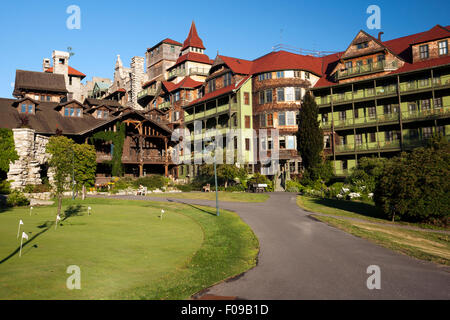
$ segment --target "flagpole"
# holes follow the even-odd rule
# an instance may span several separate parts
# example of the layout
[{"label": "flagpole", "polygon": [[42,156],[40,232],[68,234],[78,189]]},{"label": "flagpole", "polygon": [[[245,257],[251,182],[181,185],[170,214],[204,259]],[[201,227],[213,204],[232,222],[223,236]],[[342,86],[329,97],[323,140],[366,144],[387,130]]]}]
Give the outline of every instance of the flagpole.
[{"label": "flagpole", "polygon": [[17,239],[19,237],[20,229],[20,227],[21,225],[19,221],[18,233],[17,234]]},{"label": "flagpole", "polygon": [[21,241],[20,250],[19,257],[21,257],[22,246],[23,242],[23,236],[21,237]]}]

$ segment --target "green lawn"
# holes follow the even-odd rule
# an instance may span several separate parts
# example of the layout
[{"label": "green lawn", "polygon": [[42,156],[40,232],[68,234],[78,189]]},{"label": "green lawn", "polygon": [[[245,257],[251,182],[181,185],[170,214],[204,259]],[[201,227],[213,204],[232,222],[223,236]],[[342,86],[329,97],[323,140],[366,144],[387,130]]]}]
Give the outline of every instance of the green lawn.
[{"label": "green lawn", "polygon": [[[297,196],[297,203],[300,207],[312,212],[325,214],[330,216],[312,215],[317,219],[354,235],[376,243],[385,247],[419,259],[426,260],[445,265],[450,265],[450,239],[448,234],[442,233],[434,233],[424,230],[410,230],[400,227],[403,226],[426,227],[437,229],[436,227],[420,224],[416,224],[400,222],[392,222],[384,219],[376,218],[379,210],[373,205],[365,203],[330,199],[324,199],[301,196]],[[363,221],[343,219],[345,217],[356,218]]]},{"label": "green lawn", "polygon": [[[235,192],[219,192],[219,201],[242,202],[262,202],[266,201],[270,196],[266,194],[257,193]],[[216,198],[215,192],[180,192],[176,193],[152,193],[147,196],[154,197],[166,197],[173,198],[190,199],[211,200],[215,200]]]},{"label": "green lawn", "polygon": [[[35,207],[31,217],[28,208],[17,208],[0,212],[0,299],[185,299],[202,289],[229,277],[242,273],[255,265],[258,248],[258,242],[252,231],[234,212],[221,211],[219,218],[214,215],[215,209],[181,204],[89,198],[84,201],[65,200],[63,210],[72,205],[71,216],[63,221],[56,231],[54,223],[56,207]],[[67,290],[65,280],[70,276],[66,272],[68,265],[78,265],[81,270],[81,290]],[[16,238],[19,219],[24,221],[23,230],[31,237],[24,247],[20,259],[17,251],[20,241]],[[92,215],[87,215],[87,206],[92,206]],[[161,207],[166,211],[160,220]]]}]

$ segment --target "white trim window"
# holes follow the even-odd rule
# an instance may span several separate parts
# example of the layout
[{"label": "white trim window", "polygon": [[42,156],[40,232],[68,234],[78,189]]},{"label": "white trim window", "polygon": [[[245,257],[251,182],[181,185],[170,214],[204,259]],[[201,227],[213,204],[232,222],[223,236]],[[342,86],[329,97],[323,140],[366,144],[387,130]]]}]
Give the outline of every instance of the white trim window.
[{"label": "white trim window", "polygon": [[447,55],[448,53],[448,42],[449,41],[446,40],[438,42],[439,55]]}]

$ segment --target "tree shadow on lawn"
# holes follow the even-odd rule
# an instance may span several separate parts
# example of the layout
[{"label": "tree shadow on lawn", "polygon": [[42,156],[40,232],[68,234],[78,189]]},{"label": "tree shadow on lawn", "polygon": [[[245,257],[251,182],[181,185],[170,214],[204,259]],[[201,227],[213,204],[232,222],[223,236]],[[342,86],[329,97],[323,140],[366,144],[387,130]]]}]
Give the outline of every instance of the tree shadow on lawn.
[{"label": "tree shadow on lawn", "polygon": [[382,219],[382,215],[379,209],[374,205],[369,204],[362,202],[351,201],[343,200],[338,200],[323,198],[314,198],[310,200],[316,204],[324,206],[331,208],[338,209],[369,217]]},{"label": "tree shadow on lawn", "polygon": [[[56,221],[47,220],[47,221],[37,227],[43,230],[31,237],[29,240],[22,244],[22,250],[27,246],[31,245],[32,241],[36,239],[36,238],[44,233],[54,226]],[[64,210],[64,219],[61,221],[65,221],[71,217],[81,215],[82,209],[83,211],[83,206],[78,204],[79,205],[71,205]],[[0,261],[0,265],[1,264],[7,261],[15,255],[20,251],[20,246],[10,254],[6,257]],[[33,244],[32,248],[38,248],[37,244]],[[31,248],[23,253],[23,255],[31,250]]]},{"label": "tree shadow on lawn", "polygon": [[195,209],[203,212],[213,216],[216,216],[216,214],[215,212],[211,212],[201,208],[195,205],[181,201],[171,200],[173,199],[167,199],[168,202],[179,203],[184,204],[191,207]]}]

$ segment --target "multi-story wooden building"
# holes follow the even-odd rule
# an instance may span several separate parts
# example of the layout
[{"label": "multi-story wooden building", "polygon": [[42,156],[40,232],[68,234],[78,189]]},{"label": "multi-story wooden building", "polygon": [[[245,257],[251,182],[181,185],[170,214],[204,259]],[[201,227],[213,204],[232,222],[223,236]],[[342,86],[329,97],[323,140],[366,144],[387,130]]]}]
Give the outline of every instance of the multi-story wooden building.
[{"label": "multi-story wooden building", "polygon": [[359,32],[345,51],[324,57],[324,74],[312,90],[320,109],[320,120],[325,133],[325,149],[333,160],[336,174],[345,175],[356,165],[359,158],[369,156],[388,157],[426,144],[426,140],[434,133],[441,133],[448,138],[450,134],[450,56],[448,52],[448,43],[450,39],[450,29],[438,25],[427,31],[387,41],[372,36],[363,31]]}]

